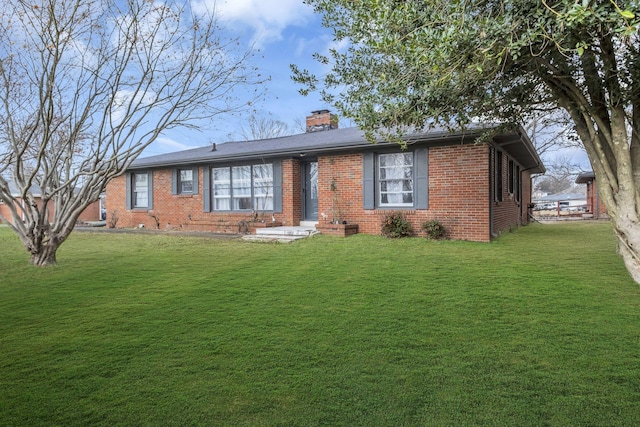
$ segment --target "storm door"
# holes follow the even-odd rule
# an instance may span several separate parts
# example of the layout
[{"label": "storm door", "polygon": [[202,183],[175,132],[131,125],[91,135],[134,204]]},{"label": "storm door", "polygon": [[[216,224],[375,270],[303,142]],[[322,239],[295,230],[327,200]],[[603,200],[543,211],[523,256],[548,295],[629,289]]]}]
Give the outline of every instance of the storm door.
[{"label": "storm door", "polygon": [[303,165],[303,172],[304,178],[302,191],[303,191],[302,199],[303,201],[303,220],[308,221],[318,221],[318,162],[305,162]]}]

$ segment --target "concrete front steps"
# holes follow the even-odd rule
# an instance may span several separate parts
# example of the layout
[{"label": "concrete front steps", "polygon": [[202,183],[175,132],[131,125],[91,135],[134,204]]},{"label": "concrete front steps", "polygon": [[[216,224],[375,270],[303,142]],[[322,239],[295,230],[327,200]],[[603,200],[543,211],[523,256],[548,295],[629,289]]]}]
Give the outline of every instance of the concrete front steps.
[{"label": "concrete front steps", "polygon": [[246,235],[241,238],[247,241],[274,242],[287,243],[312,236],[319,233],[315,228],[315,224],[311,225],[307,223],[301,223],[304,225],[296,226],[286,226],[263,228],[256,229],[256,234]]}]

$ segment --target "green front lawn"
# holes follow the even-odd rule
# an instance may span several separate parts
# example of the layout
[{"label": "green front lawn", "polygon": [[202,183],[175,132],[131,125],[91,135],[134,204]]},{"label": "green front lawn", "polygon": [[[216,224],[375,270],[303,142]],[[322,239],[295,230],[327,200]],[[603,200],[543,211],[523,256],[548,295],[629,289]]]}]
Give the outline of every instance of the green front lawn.
[{"label": "green front lawn", "polygon": [[286,245],[174,236],[74,233],[58,254],[59,266],[45,269],[31,267],[19,241],[7,227],[0,228],[0,425],[48,425],[391,426],[495,425],[504,426],[623,426],[640,425],[640,291],[615,253],[615,241],[609,224],[529,225],[490,244],[463,242],[431,242],[421,239],[389,240],[364,234],[344,239],[321,236]]}]

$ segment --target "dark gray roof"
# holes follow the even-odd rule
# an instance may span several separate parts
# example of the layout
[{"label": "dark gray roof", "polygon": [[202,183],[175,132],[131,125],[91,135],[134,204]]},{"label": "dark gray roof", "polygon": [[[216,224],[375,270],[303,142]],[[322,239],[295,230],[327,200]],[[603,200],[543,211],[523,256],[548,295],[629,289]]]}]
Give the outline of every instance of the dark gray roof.
[{"label": "dark gray roof", "polygon": [[[15,182],[11,181],[7,181],[8,186],[11,196],[15,197],[19,197],[21,196],[21,192]],[[33,183],[29,189],[29,192],[35,197],[40,197],[41,195],[41,188],[34,184]]]},{"label": "dark gray roof", "polygon": [[587,195],[580,193],[560,193],[556,194],[544,196],[537,199],[539,201],[555,202],[560,201],[566,201],[585,200]]},{"label": "dark gray roof", "polygon": [[595,175],[593,171],[588,171],[590,172],[584,172],[579,174],[577,177],[575,182],[578,184],[586,184],[595,179]]},{"label": "dark gray roof", "polygon": [[[229,142],[213,145],[137,159],[129,169],[138,169],[203,164],[216,162],[247,161],[279,157],[314,156],[323,153],[334,153],[354,151],[362,151],[385,145],[392,146],[392,143],[381,141],[373,145],[364,137],[364,133],[357,127],[306,133],[262,140]],[[499,134],[493,142],[503,148],[524,166],[536,173],[544,172],[544,167],[523,128],[518,128],[512,132]],[[409,133],[402,138],[409,144],[442,144],[462,140],[471,143],[482,133],[494,127],[477,125],[458,132],[451,132],[443,128],[436,128],[423,132]]]}]

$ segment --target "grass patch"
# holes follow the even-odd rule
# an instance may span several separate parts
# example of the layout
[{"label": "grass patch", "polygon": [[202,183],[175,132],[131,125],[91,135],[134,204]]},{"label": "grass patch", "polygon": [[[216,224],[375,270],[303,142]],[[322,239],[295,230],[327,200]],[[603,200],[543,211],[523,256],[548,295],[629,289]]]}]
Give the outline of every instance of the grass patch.
[{"label": "grass patch", "polygon": [[59,266],[43,269],[31,267],[18,239],[6,227],[0,230],[0,425],[163,425],[286,426],[479,425],[640,425],[640,293],[615,252],[615,241],[609,224],[573,224],[531,225],[489,244],[415,239],[389,240],[374,236],[358,235],[345,239],[320,236],[286,245],[160,235],[74,234],[58,253]]}]

